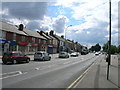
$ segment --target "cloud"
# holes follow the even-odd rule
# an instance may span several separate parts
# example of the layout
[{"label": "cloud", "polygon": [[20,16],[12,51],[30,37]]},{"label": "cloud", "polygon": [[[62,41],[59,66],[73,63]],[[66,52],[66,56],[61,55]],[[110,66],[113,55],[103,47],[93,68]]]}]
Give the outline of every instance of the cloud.
[{"label": "cloud", "polygon": [[29,22],[26,26],[28,28],[33,30],[38,29],[40,29],[40,24],[36,21],[31,21],[33,22]]},{"label": "cloud", "polygon": [[[48,5],[47,2],[3,2],[2,5],[2,10],[5,11],[9,11],[7,12],[6,13],[14,18],[26,19],[31,20],[43,19],[45,17],[43,16],[47,14],[47,11],[48,7],[47,9]],[[3,18],[7,18],[4,16],[3,14]]]},{"label": "cloud", "polygon": [[[72,9],[72,13],[71,17],[77,21],[82,20],[84,20],[84,22],[80,21],[83,23],[75,23],[77,24],[70,28],[67,29],[69,29],[67,33],[67,38],[73,39],[83,44],[88,44],[88,43],[92,45],[92,44],[97,43],[103,44],[107,42],[108,41],[108,37],[105,37],[109,35],[109,1],[101,0],[95,1],[97,0],[79,0],[81,1],[75,0],[70,0],[69,2],[58,0],[58,3],[55,5],[61,5],[62,7],[66,7]],[[115,37],[111,37],[114,39],[112,39],[114,43],[111,44],[117,44],[114,42],[117,42],[117,37],[115,36],[118,32],[118,5],[117,5],[119,0],[116,0],[111,2],[112,6],[112,35]],[[73,34],[74,32],[74,36]]]},{"label": "cloud", "polygon": [[54,18],[53,29],[54,30],[58,33],[63,33],[65,28],[65,25],[68,20],[68,18],[64,16],[59,16],[56,18]]},{"label": "cloud", "polygon": [[[58,1],[51,4],[47,4],[49,3],[47,2],[31,2],[7,3],[3,3],[2,6],[2,11],[0,11],[0,15],[2,15],[4,21],[8,22],[12,24],[18,24],[22,22],[24,24],[29,28],[33,30],[40,30],[47,31],[54,30],[57,34],[61,35],[64,34],[66,27],[72,23],[74,25],[71,27],[67,28],[67,38],[71,39],[72,40],[77,41],[81,44],[86,45],[84,44],[91,45],[98,43],[103,44],[107,42],[108,41],[109,29],[109,1],[101,0],[68,0],[70,1],[63,0],[56,0]],[[112,44],[116,44],[117,40],[118,26],[119,28],[118,21],[118,7],[117,5],[119,0],[115,0],[117,1],[112,1]],[[53,9],[55,8],[57,10],[53,10],[54,13],[50,14],[50,16],[47,16],[48,10],[48,9]],[[49,5],[53,6],[54,7],[50,8],[50,6]],[[55,13],[54,11],[58,10]],[[59,16],[56,15],[60,14],[59,15]],[[79,24],[78,22],[79,20]]]},{"label": "cloud", "polygon": [[50,31],[52,27],[51,25],[52,23],[52,19],[50,17],[44,16],[43,20],[33,20],[31,21],[26,24],[26,27],[32,30],[39,30],[46,31]]}]

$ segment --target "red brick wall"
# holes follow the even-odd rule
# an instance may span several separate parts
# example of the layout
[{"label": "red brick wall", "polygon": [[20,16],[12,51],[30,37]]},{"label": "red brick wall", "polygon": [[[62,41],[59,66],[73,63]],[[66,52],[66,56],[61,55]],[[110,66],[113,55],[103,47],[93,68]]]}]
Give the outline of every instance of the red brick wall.
[{"label": "red brick wall", "polygon": [[21,35],[18,35],[17,33],[16,38],[16,42],[20,42],[21,40]]},{"label": "red brick wall", "polygon": [[35,43],[38,43],[38,38],[35,38]]},{"label": "red brick wall", "polygon": [[28,39],[28,37],[26,35],[25,37],[25,41],[22,41],[22,36],[24,36],[24,35],[21,35],[17,34],[16,37],[16,42],[29,42]]},{"label": "red brick wall", "polygon": [[28,42],[31,43],[32,43],[32,37],[28,37]]},{"label": "red brick wall", "polygon": [[9,32],[7,32],[6,35],[6,40],[13,40],[13,33]]}]

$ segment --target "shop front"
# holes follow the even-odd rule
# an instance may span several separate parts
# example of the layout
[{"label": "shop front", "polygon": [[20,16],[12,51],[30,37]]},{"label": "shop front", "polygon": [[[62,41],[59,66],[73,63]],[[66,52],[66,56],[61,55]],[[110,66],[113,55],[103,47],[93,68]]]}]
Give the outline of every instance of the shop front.
[{"label": "shop front", "polygon": [[16,43],[18,44],[17,49],[19,51],[21,51],[27,54],[33,54],[37,51],[38,47],[38,44],[34,43],[31,43],[21,42]]},{"label": "shop front", "polygon": [[18,42],[17,45],[17,51],[28,52],[28,45],[27,47],[28,43],[24,42]]},{"label": "shop front", "polygon": [[47,52],[47,48],[48,49],[47,45],[41,45],[41,51],[43,51]]},{"label": "shop front", "polygon": [[4,53],[10,51],[16,51],[16,42],[15,41],[7,40],[0,40],[0,43],[2,47],[2,52]]},{"label": "shop front", "polygon": [[57,46],[54,45],[53,48],[53,54],[57,53]]},{"label": "shop front", "polygon": [[38,44],[34,43],[28,43],[30,44],[29,47],[30,45],[29,52],[36,52],[37,50]]},{"label": "shop front", "polygon": [[53,54],[53,46],[52,45],[48,45],[48,47],[47,51],[49,54]]}]

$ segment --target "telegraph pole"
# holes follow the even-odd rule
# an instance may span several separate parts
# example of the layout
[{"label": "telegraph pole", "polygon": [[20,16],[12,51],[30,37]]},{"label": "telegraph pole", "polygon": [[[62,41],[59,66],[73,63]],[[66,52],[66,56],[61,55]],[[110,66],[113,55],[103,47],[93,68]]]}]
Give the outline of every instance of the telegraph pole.
[{"label": "telegraph pole", "polygon": [[107,81],[109,78],[109,65],[111,65],[111,0],[109,0],[109,46],[108,57],[108,61],[107,74]]}]

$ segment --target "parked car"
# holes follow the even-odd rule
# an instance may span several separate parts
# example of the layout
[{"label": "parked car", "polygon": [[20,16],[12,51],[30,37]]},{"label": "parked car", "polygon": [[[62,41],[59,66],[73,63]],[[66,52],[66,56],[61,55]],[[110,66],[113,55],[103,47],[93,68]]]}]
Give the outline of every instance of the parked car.
[{"label": "parked car", "polygon": [[74,52],[72,53],[71,54],[72,57],[77,57],[78,55],[78,53],[76,52]]},{"label": "parked car", "polygon": [[28,64],[30,61],[30,57],[29,57],[20,51],[9,51],[11,52],[4,53],[3,58],[2,56],[2,61],[5,65],[6,64],[9,62],[14,63],[12,64],[17,64],[15,63],[26,61]]},{"label": "parked car", "polygon": [[47,52],[39,51],[35,53],[34,56],[34,61],[37,60],[44,60],[42,61],[47,60],[51,60],[51,56],[49,56],[49,54]]},{"label": "parked car", "polygon": [[66,52],[60,52],[59,54],[59,58],[69,58],[69,54]]}]

